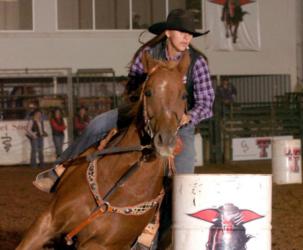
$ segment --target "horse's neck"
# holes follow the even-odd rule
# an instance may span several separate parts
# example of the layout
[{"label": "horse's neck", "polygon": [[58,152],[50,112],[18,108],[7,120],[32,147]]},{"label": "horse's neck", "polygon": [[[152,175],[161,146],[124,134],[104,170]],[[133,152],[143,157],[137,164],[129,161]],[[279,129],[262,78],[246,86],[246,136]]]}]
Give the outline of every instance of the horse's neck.
[{"label": "horse's neck", "polygon": [[[117,146],[125,147],[140,146],[151,146],[152,148],[152,140],[143,129],[144,125],[144,124],[141,119],[135,119],[133,123],[131,123],[127,130],[120,141],[119,142]],[[158,169],[162,169],[163,161],[163,160],[159,155],[159,154],[155,152],[155,149],[152,149],[147,152],[137,152],[137,161],[141,161],[144,158],[143,162],[141,163],[146,164],[160,164],[162,165],[156,168]]]},{"label": "horse's neck", "polygon": [[[141,122],[133,122],[129,127],[120,145],[123,146],[134,146],[138,145],[145,146],[151,146],[152,148],[152,140],[143,129],[144,124]],[[146,165],[155,165],[152,167],[150,167],[154,170],[149,170],[149,172],[154,172],[155,176],[162,176],[164,173],[164,161],[160,156],[158,153],[156,153],[155,149],[151,149],[150,151],[146,152],[141,151],[139,155],[138,161],[141,161],[141,164]]]},{"label": "horse's neck", "polygon": [[141,143],[140,135],[140,131],[138,131],[137,126],[133,123],[131,123],[129,127],[126,130],[122,136],[122,137],[118,144],[120,146],[131,146],[140,145]]},{"label": "horse's neck", "polygon": [[[126,185],[131,191],[127,191],[135,194],[133,198],[135,203],[136,203],[153,198],[159,193],[162,186],[162,178],[163,172],[162,163],[162,159],[158,156],[150,160],[149,159],[145,161],[145,157],[142,157],[143,152],[135,151],[133,152],[119,154],[115,154],[109,157],[105,157],[103,160],[104,167],[100,168],[99,167],[98,182],[103,184],[103,190],[101,190],[101,195],[104,196],[119,180],[123,176],[127,175],[126,180],[125,178]],[[141,145],[141,139],[140,135],[141,131],[138,128],[135,122],[128,127],[126,131],[116,144],[115,147],[129,147]],[[139,167],[130,174],[126,174],[135,164],[139,164]],[[125,200],[120,197],[118,201],[121,206]],[[120,190],[116,190],[114,197],[119,194]],[[142,201],[142,193],[144,193],[146,197]],[[125,201],[126,205],[130,201]],[[106,168],[105,165],[111,166]],[[140,189],[144,188],[144,192]],[[147,191],[147,186],[149,187]],[[101,164],[102,166],[102,159]]]}]

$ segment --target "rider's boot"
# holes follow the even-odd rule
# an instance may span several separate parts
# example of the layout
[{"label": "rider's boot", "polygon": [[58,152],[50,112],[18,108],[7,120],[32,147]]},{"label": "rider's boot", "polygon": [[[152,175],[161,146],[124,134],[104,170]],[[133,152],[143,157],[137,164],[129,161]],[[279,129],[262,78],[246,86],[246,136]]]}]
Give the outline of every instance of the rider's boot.
[{"label": "rider's boot", "polygon": [[39,190],[50,193],[54,191],[55,184],[57,183],[64,172],[65,170],[64,166],[61,164],[59,165],[57,165],[53,168],[46,170],[42,172],[37,175],[35,180],[33,181],[33,185],[39,189]]}]

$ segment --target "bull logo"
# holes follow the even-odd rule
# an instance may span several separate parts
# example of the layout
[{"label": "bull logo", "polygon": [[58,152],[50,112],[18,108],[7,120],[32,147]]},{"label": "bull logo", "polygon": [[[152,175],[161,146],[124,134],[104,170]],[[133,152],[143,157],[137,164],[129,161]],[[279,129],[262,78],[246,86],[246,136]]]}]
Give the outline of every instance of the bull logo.
[{"label": "bull logo", "polygon": [[265,217],[250,210],[240,209],[231,203],[227,203],[217,209],[205,209],[189,215],[195,218],[197,218],[213,224],[209,230],[209,234],[208,241],[206,245],[206,250],[246,250],[246,244],[252,236],[246,234],[246,230],[243,224],[258,219]]},{"label": "bull logo", "polygon": [[224,24],[226,32],[226,38],[232,37],[233,44],[237,42],[237,34],[239,25],[243,20],[244,15],[248,13],[248,12],[241,10],[243,5],[255,2],[254,0],[207,0],[210,2],[216,4],[222,5],[223,7],[222,11],[221,20]]},{"label": "bull logo", "polygon": [[301,156],[301,149],[299,148],[289,148],[285,149],[285,154],[288,158],[289,165],[289,169],[291,172],[298,173],[300,169],[299,167],[299,163]]}]

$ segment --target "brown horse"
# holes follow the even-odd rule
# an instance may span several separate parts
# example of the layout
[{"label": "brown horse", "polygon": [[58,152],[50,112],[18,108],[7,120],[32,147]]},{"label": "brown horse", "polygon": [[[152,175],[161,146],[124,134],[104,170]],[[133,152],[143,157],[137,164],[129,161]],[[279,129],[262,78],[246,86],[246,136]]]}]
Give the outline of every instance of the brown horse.
[{"label": "brown horse", "polygon": [[[157,208],[153,207],[140,214],[126,214],[132,206],[146,202],[155,201],[161,192],[165,168],[164,164],[167,156],[172,155],[176,140],[176,134],[186,107],[186,96],[183,78],[187,71],[189,63],[189,56],[186,52],[179,63],[171,62],[162,62],[154,60],[145,52],[141,58],[148,76],[142,87],[141,97],[136,110],[136,117],[116,146],[125,148],[137,145],[152,145],[148,150],[106,155],[95,162],[99,166],[96,180],[100,187],[99,194],[105,200],[107,205],[121,208],[125,213],[116,213],[105,210],[105,212],[83,228],[77,235],[76,246],[79,250],[93,249],[108,250],[117,250],[130,249],[147,224],[153,219]],[[51,203],[42,215],[34,222],[17,248],[17,250],[36,250],[41,249],[55,239],[64,236],[88,218],[96,210],[96,203],[86,180],[86,174],[88,163],[79,160],[74,162],[67,170],[61,180]],[[140,166],[125,177],[124,174],[136,164]],[[124,176],[124,181],[120,184],[121,176]]]}]

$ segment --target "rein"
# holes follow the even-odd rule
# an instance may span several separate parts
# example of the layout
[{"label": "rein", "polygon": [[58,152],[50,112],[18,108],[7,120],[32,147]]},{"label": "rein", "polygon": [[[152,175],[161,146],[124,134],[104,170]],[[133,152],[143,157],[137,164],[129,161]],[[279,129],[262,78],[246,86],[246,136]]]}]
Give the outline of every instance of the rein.
[{"label": "rein", "polygon": [[[140,96],[140,100],[142,100],[143,104],[143,109],[144,125],[145,123],[144,129],[147,134],[152,138],[154,137],[154,132],[151,126],[151,119],[148,115],[146,105],[147,107],[146,100],[146,96],[144,95],[146,83],[148,79],[160,66],[159,64],[158,64],[154,66],[147,75],[146,79],[143,84],[142,91]],[[181,122],[182,121],[178,119],[178,123],[179,123],[176,131],[176,135],[182,125]]]},{"label": "rein", "polygon": [[87,161],[91,162],[97,158],[101,157],[105,155],[114,154],[131,152],[138,151],[142,151],[145,149],[150,149],[153,147],[150,145],[144,145],[146,146],[139,145],[135,145],[137,146],[119,147],[115,147],[103,149],[102,151],[96,152],[86,157]]}]

